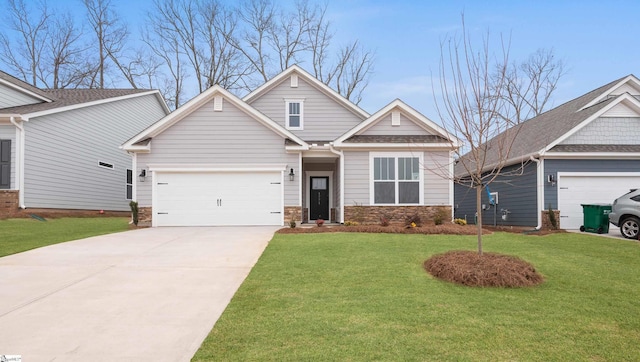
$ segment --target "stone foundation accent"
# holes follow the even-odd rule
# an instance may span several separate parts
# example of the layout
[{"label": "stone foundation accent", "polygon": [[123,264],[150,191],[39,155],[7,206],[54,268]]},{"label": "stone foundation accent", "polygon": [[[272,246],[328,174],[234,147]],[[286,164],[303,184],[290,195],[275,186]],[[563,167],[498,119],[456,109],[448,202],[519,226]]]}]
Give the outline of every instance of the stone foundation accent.
[{"label": "stone foundation accent", "polygon": [[19,211],[19,190],[0,190],[0,219],[3,219],[12,217],[16,217],[16,215]]},{"label": "stone foundation accent", "polygon": [[138,210],[138,225],[141,226],[150,226],[152,221],[152,208],[150,207],[139,207]]},{"label": "stone foundation accent", "polygon": [[299,225],[302,221],[302,218],[301,207],[297,206],[285,206],[284,209],[284,222],[285,226],[289,226],[290,221],[293,220]]},{"label": "stone foundation accent", "polygon": [[[541,229],[546,230],[553,230],[557,229],[552,226],[550,221],[549,218],[549,211],[547,210],[543,210],[541,219],[542,219],[542,224]],[[559,229],[560,219],[560,211],[558,210],[553,210],[554,215],[555,213],[556,224]]]},{"label": "stone foundation accent", "polygon": [[404,223],[406,217],[418,213],[423,224],[434,224],[434,220],[437,213],[441,213],[443,218],[443,223],[451,222],[451,206],[359,206],[344,206],[344,221],[355,221],[362,224],[379,224],[382,216],[386,217],[390,223]]}]

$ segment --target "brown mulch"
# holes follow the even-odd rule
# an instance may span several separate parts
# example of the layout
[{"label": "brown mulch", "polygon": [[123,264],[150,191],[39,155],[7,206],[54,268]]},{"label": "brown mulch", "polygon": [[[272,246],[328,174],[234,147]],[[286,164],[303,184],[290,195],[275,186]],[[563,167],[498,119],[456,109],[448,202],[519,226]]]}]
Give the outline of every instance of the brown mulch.
[{"label": "brown mulch", "polygon": [[[392,225],[386,226],[376,225],[340,226],[336,225],[319,227],[315,226],[309,227],[283,228],[277,231],[277,233],[284,234],[316,233],[337,232],[383,233],[418,234],[425,234],[430,235],[437,234],[460,235],[476,235],[476,227],[471,225],[463,226],[456,224],[447,224],[445,225],[433,225],[410,228],[400,225]],[[488,235],[492,232],[484,230]]]},{"label": "brown mulch", "polygon": [[542,283],[544,279],[531,264],[514,256],[492,253],[479,254],[475,251],[451,251],[446,253],[435,255],[424,262],[424,267],[428,273],[439,279],[468,286],[483,287],[523,287],[534,286]]}]

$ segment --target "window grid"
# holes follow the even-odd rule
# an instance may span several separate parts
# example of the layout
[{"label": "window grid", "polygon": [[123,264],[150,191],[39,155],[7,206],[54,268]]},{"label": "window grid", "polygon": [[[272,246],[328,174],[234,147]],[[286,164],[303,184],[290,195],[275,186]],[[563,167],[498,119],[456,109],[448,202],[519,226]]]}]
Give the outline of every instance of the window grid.
[{"label": "window grid", "polygon": [[420,204],[420,166],[418,157],[373,157],[373,163],[374,173],[373,192],[374,204]]}]

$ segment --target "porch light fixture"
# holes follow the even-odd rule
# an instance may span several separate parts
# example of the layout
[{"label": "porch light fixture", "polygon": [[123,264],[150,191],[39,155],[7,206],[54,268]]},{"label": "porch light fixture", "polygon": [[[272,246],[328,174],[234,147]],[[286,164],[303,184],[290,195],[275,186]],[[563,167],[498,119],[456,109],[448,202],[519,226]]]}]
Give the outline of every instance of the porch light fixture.
[{"label": "porch light fixture", "polygon": [[293,168],[291,168],[290,171],[289,175],[289,179],[290,181],[294,181],[294,176],[295,176]]},{"label": "porch light fixture", "polygon": [[146,177],[146,169],[142,169],[140,174],[139,175],[139,180],[140,182],[144,182]]}]

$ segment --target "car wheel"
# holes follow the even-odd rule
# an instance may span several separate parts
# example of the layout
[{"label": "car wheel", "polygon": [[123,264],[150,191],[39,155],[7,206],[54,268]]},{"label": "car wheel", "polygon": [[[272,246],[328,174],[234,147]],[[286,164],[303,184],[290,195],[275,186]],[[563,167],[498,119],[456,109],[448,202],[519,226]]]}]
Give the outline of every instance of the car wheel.
[{"label": "car wheel", "polygon": [[638,233],[640,229],[640,220],[636,217],[628,217],[621,222],[620,226],[620,230],[622,234],[625,238],[632,239],[638,239]]}]

